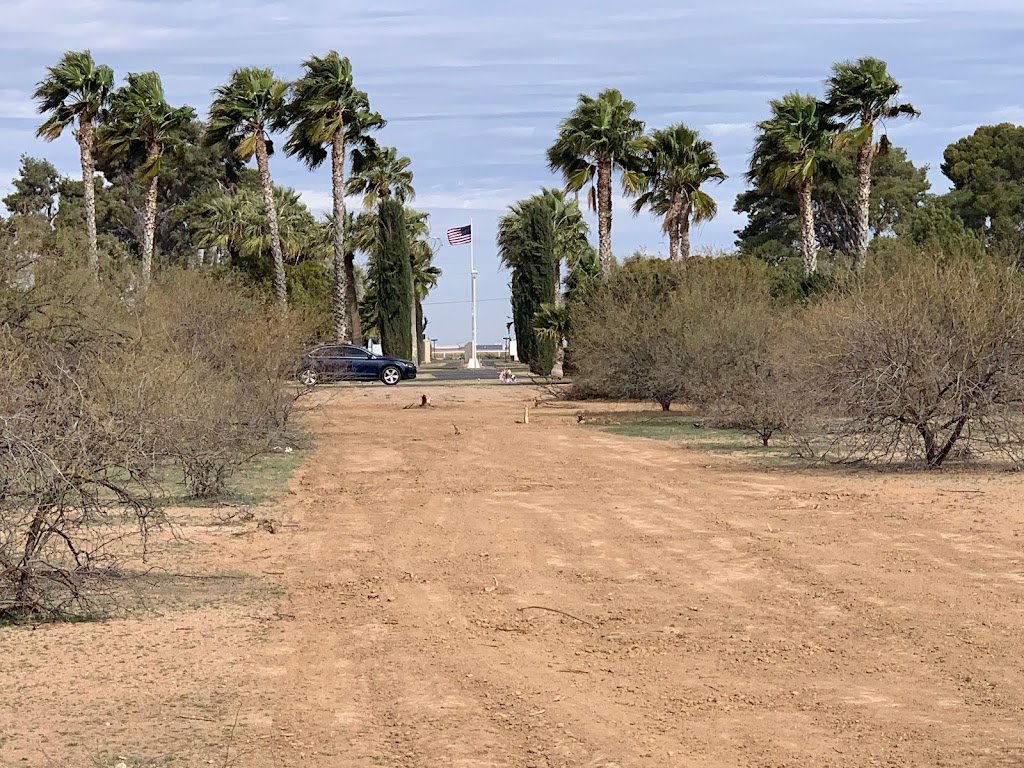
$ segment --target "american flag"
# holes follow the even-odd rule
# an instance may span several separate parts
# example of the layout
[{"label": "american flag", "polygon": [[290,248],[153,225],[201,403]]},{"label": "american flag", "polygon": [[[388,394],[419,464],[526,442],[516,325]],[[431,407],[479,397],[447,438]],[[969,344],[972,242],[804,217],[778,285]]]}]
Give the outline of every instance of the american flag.
[{"label": "american flag", "polygon": [[450,245],[455,245],[468,244],[472,242],[471,224],[466,226],[458,227],[447,230],[447,237]]}]

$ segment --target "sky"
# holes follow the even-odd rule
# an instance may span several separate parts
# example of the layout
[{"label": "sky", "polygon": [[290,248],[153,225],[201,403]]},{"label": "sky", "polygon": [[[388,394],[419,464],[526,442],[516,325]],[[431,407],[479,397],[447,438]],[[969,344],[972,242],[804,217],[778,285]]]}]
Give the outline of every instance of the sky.
[{"label": "sky", "polygon": [[[240,66],[269,66],[283,79],[298,77],[304,57],[334,49],[352,60],[356,81],[389,123],[378,137],[412,159],[417,208],[429,211],[432,234],[443,241],[446,228],[473,223],[478,282],[480,343],[500,343],[510,316],[508,274],[499,270],[494,242],[497,219],[511,202],[562,182],[547,170],[544,153],[579,94],[615,86],[638,105],[638,115],[651,129],[682,120],[713,141],[729,180],[710,190],[719,204],[719,216],[693,233],[697,250],[731,248],[743,218],[732,212],[734,197],[741,191],[755,123],[767,116],[769,100],[791,90],[819,94],[832,62],[868,55],[883,58],[923,117],[889,124],[888,132],[917,165],[928,165],[935,191],[947,188],[939,169],[944,147],[983,124],[1024,121],[1024,3],[1019,0],[866,0],[845,4],[815,0],[721,0],[711,3],[650,0],[640,5],[604,0],[520,0],[512,4],[459,0],[362,2],[322,0],[2,0],[0,67],[6,74],[0,89],[0,191],[6,194],[22,153],[49,158],[66,175],[80,175],[77,147],[69,133],[49,146],[33,136],[38,121],[30,95],[36,83],[65,50],[88,48],[121,79],[129,72],[158,70],[171,104],[189,103],[205,114],[212,90]],[[441,245],[435,260],[445,274],[427,302],[428,336],[444,344],[464,343],[470,336],[469,247]],[[612,246],[620,257],[638,250],[664,255],[668,247],[658,222],[646,214],[633,218],[627,201],[616,199]],[[280,154],[270,161],[275,182],[296,188],[314,212],[330,207],[329,170],[311,172]]]}]

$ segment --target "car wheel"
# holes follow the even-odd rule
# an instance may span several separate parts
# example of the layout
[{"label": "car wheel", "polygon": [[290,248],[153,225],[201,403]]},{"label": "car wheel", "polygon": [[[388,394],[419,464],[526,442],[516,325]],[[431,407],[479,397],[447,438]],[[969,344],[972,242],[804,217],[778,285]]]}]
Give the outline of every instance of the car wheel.
[{"label": "car wheel", "polygon": [[385,385],[392,386],[398,383],[402,378],[401,371],[395,366],[386,366],[381,373],[381,379]]},{"label": "car wheel", "polygon": [[319,383],[320,379],[320,373],[314,368],[309,367],[302,370],[299,375],[299,380],[303,385],[312,387]]}]

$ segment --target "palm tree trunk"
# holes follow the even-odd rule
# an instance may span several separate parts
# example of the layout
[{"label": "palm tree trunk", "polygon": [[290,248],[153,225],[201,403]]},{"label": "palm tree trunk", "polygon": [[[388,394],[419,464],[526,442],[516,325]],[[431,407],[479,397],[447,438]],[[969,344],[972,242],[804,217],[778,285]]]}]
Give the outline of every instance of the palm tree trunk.
[{"label": "palm tree trunk", "polygon": [[691,207],[689,204],[685,204],[682,209],[678,221],[678,242],[681,259],[685,260],[689,258],[691,254],[690,229],[690,221]]},{"label": "palm tree trunk", "polygon": [[273,263],[275,291],[279,305],[282,309],[287,310],[287,290],[277,213],[269,167],[268,151],[264,135],[260,134],[256,138],[256,157],[268,226],[270,233]]},{"label": "palm tree trunk", "polygon": [[682,205],[678,193],[673,193],[673,198],[669,210],[666,215],[666,227],[669,239],[669,259],[673,261],[679,259],[679,218],[681,213]]},{"label": "palm tree trunk", "polygon": [[145,295],[151,279],[155,237],[157,207],[158,199],[158,176],[154,176],[150,181],[145,200],[145,211],[146,215],[143,239],[143,246],[140,288],[141,295]]},{"label": "palm tree trunk", "polygon": [[853,251],[853,265],[855,270],[859,272],[863,270],[866,264],[869,231],[871,180],[871,169],[874,151],[873,143],[869,140],[859,149],[856,161],[855,172],[857,183],[857,203],[855,241]]},{"label": "palm tree trunk", "polygon": [[597,176],[597,187],[598,197],[597,204],[599,247],[599,257],[603,275],[609,275],[615,262],[611,246],[612,208],[612,159],[608,157],[602,157],[598,159]]},{"label": "palm tree trunk", "polygon": [[93,154],[93,127],[90,121],[81,121],[79,126],[78,139],[82,171],[83,187],[88,245],[88,266],[89,272],[95,281],[99,281],[98,247],[95,192],[94,182],[95,172],[95,164]]},{"label": "palm tree trunk", "polygon": [[559,340],[556,346],[555,351],[552,368],[550,372],[550,377],[556,379],[562,379],[564,376],[564,358],[565,350],[561,340]]},{"label": "palm tree trunk", "polygon": [[815,230],[814,214],[812,204],[812,183],[808,181],[801,184],[798,190],[798,198],[801,221],[801,242],[804,271],[805,275],[813,275],[817,269],[817,246]]},{"label": "palm tree trunk", "polygon": [[346,153],[343,121],[339,121],[339,126],[332,140],[332,189],[333,203],[332,314],[334,338],[337,343],[349,340],[351,335],[348,278],[345,262],[345,225],[346,221],[344,197],[344,167]]},{"label": "palm tree trunk", "polygon": [[364,345],[364,340],[361,327],[361,319],[359,315],[358,299],[354,265],[354,252],[346,247],[344,262],[346,281],[347,302],[349,311],[352,343],[360,346]]}]

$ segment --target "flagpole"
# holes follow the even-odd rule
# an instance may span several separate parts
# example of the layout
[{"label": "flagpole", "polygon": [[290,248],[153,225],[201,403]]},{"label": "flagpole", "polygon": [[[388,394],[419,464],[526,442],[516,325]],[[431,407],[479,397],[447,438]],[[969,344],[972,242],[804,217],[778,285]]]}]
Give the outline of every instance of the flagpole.
[{"label": "flagpole", "polygon": [[477,357],[477,299],[476,284],[477,272],[475,268],[474,249],[475,234],[473,231],[473,221],[471,217],[470,228],[470,239],[471,283],[472,327],[471,352],[469,360],[467,362],[467,368],[474,369],[480,368],[480,364]]}]

